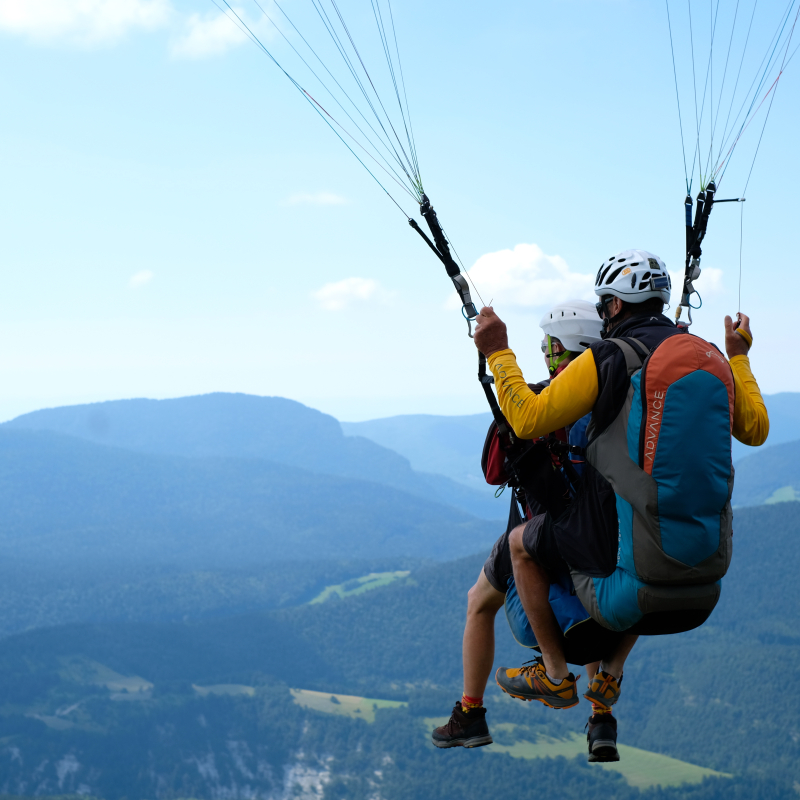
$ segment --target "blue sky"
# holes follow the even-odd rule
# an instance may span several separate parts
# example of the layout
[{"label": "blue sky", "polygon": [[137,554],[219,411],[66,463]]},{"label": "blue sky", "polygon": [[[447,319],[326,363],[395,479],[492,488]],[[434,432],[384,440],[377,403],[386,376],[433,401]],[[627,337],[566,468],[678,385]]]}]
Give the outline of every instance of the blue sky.
[{"label": "blue sky", "polygon": [[[205,0],[0,0],[0,253],[1,419],[45,406],[129,397],[172,397],[216,390],[291,397],[348,421],[409,413],[461,414],[485,410],[474,376],[476,358],[443,270],[392,204],[280,72]],[[441,219],[482,294],[509,323],[511,341],[531,380],[542,378],[538,322],[550,302],[591,293],[591,279],[603,259],[630,246],[656,251],[674,271],[682,268],[684,173],[664,4],[607,0],[512,2],[469,8],[451,1],[395,0],[393,5],[422,176]],[[797,133],[800,116],[800,53],[782,77],[748,191],[744,216],[742,309],[754,317],[754,369],[765,392],[800,391],[800,374],[791,365],[797,315]],[[695,314],[697,333],[720,343],[723,314],[737,311],[740,218],[738,205],[716,207],[704,249],[703,309]],[[673,1],[673,22],[688,150],[693,146],[688,21]],[[719,196],[737,196],[745,184],[763,116],[742,137]],[[339,0],[368,57],[377,43],[365,0]],[[785,2],[759,5],[750,44],[760,60]],[[249,0],[241,0],[242,13],[281,59],[291,56]],[[706,68],[709,5],[695,1],[696,72]],[[288,0],[284,5],[301,28],[309,21],[307,0]],[[714,68],[718,84],[727,46],[722,20]]]}]

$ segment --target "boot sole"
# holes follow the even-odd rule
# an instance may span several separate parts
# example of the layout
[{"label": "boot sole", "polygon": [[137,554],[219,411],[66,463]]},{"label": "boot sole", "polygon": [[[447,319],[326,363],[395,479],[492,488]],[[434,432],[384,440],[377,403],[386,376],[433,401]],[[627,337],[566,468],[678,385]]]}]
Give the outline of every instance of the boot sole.
[{"label": "boot sole", "polygon": [[489,745],[494,742],[490,734],[485,736],[475,737],[445,741],[432,739],[432,743],[438,748],[444,749],[448,748],[457,747],[474,748]]},{"label": "boot sole", "polygon": [[560,704],[553,704],[554,698],[539,696],[524,696],[513,692],[504,687],[496,678],[496,682],[503,692],[514,698],[526,701],[531,701],[536,700],[555,710],[560,710],[574,707],[579,705],[579,698],[576,697],[573,701],[565,700],[555,700]]},{"label": "boot sole", "polygon": [[619,697],[619,693],[612,699],[606,698],[598,694],[594,694],[590,691],[586,692],[583,697],[591,702],[601,706],[610,710],[612,706],[616,703]]},{"label": "boot sole", "polygon": [[615,762],[621,760],[614,740],[608,740],[598,739],[591,745],[591,749],[587,760],[592,763],[597,762]]}]

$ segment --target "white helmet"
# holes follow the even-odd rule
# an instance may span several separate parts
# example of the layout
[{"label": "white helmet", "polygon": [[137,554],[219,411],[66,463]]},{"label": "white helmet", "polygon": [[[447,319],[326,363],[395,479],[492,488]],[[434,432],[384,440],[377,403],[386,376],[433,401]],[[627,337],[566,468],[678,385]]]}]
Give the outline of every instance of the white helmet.
[{"label": "white helmet", "polygon": [[671,290],[671,281],[665,264],[658,256],[643,250],[626,250],[604,262],[597,274],[595,284],[595,292],[599,297],[613,295],[629,303],[639,303],[651,298],[659,298],[665,303],[669,303]]},{"label": "white helmet", "polygon": [[601,340],[602,324],[594,305],[586,301],[580,300],[570,300],[555,306],[541,319],[540,326],[546,335],[559,340],[567,351],[578,353],[582,352],[593,342]]}]

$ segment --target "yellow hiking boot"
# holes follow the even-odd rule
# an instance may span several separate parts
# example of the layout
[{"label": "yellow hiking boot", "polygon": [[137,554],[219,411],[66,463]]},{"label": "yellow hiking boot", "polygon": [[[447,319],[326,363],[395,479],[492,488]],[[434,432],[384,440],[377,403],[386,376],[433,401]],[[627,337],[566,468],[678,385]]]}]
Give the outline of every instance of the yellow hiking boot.
[{"label": "yellow hiking boot", "polygon": [[609,709],[616,703],[619,697],[622,678],[618,680],[608,673],[601,670],[598,670],[591,682],[587,691],[583,696],[594,704]]},{"label": "yellow hiking boot", "polygon": [[547,675],[541,657],[519,668],[499,668],[495,676],[497,684],[505,692],[513,697],[528,701],[537,700],[554,709],[570,708],[578,705],[577,678],[571,673],[559,683],[554,683]]}]

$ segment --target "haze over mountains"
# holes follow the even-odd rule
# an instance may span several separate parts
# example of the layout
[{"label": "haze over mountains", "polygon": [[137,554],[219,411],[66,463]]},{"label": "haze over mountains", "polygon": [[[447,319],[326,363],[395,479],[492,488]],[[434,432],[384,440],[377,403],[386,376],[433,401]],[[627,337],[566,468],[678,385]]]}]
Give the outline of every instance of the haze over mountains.
[{"label": "haze over mountains", "polygon": [[[44,624],[91,619],[173,618],[175,612],[160,610],[152,598],[161,598],[162,606],[200,615],[269,607],[300,598],[332,581],[408,563],[450,559],[487,549],[496,537],[497,521],[508,513],[505,500],[496,501],[490,488],[482,495],[445,477],[414,472],[403,457],[362,437],[345,437],[335,419],[289,400],[234,395],[211,395],[167,401],[134,400],[48,410],[29,414],[0,427],[0,545],[4,550],[0,595],[7,610],[0,623],[0,634]],[[299,576],[292,585],[275,578],[274,565],[282,561]],[[313,580],[293,566],[307,564]]]},{"label": "haze over mountains", "polygon": [[489,540],[488,525],[457,509],[385,485],[317,473],[259,459],[189,458],[150,455],[100,446],[65,436],[43,432],[5,430],[0,433],[0,502],[3,508],[2,539],[16,559],[66,565],[75,561],[114,564],[143,564],[157,561],[180,562],[194,569],[238,566],[258,561],[318,558],[413,556],[424,550],[429,558],[441,559],[471,552]]},{"label": "haze over mountains", "polygon": [[[506,503],[493,500],[494,489],[485,485],[480,470],[480,454],[491,419],[489,412],[464,416],[407,415],[355,423],[338,421],[327,415],[285,398],[219,393],[171,400],[128,400],[46,409],[26,414],[1,425],[0,429],[19,429],[57,432],[99,444],[156,455],[259,459],[325,474],[371,481],[457,508],[484,519],[500,520],[506,517]],[[764,397],[770,414],[770,436],[762,448],[751,448],[734,440],[731,447],[736,466],[748,465],[744,474],[737,478],[735,504],[746,505],[766,501],[775,490],[791,485],[794,478],[780,484],[782,473],[756,466],[770,447],[800,441],[800,393],[781,393]],[[744,488],[749,474],[760,473],[761,489]]]},{"label": "haze over mountains", "polygon": [[[415,470],[437,472],[470,486],[480,486],[483,481],[476,453],[480,452],[491,418],[490,412],[482,414],[450,417],[427,415],[409,415],[355,423],[343,421],[342,428],[347,435],[366,437],[405,456]],[[784,489],[777,499],[800,499],[800,469],[793,464],[800,464],[800,393],[781,393],[764,396],[770,418],[770,433],[766,445],[755,449],[733,439],[732,454],[737,470],[734,498],[734,505],[745,506],[767,502],[775,492]],[[780,455],[767,450],[785,444]],[[794,487],[796,495],[784,487]]]},{"label": "haze over mountains", "polygon": [[[362,799],[423,800],[461,796],[464,774],[479,797],[495,794],[500,780],[508,794],[542,793],[569,800],[597,792],[619,800],[792,798],[800,781],[800,707],[785,683],[800,654],[794,622],[800,613],[800,503],[783,502],[735,511],[734,562],[723,583],[722,601],[707,625],[683,636],[645,638],[631,657],[619,712],[621,741],[640,750],[623,752],[622,773],[603,772],[579,758],[536,758],[543,735],[575,754],[586,708],[556,715],[488,693],[497,745],[477,752],[434,752],[428,740],[432,717],[446,716],[460,689],[460,648],[466,593],[504,522],[508,497],[495,500],[475,475],[489,415],[454,418],[415,416],[340,425],[332,418],[289,400],[220,394],[166,401],[133,400],[39,411],[0,426],[0,637],[0,792],[19,795],[81,793],[114,800],[197,798],[208,800]],[[800,488],[800,394],[769,397],[772,444],[737,462],[736,497],[739,505],[790,499]],[[501,611],[497,623],[497,662],[515,665],[531,657],[512,641]],[[781,702],[750,702],[741,696],[741,686],[752,686]],[[377,722],[342,712],[350,694]],[[656,778],[635,764],[666,755]],[[316,691],[325,702],[316,712],[297,700]],[[380,711],[359,696],[394,702]],[[335,599],[309,606],[321,594]]]},{"label": "haze over mountains", "polygon": [[406,457],[363,436],[344,436],[340,424],[333,417],[284,398],[219,393],[171,400],[136,399],[47,409],[23,415],[0,426],[0,431],[8,428],[56,432],[100,444],[149,454],[204,458],[258,459],[345,478],[371,481],[428,499],[463,508],[470,513],[489,519],[503,518],[505,514],[492,499],[493,491],[484,485],[469,491],[443,474],[425,473],[412,469]]}]

